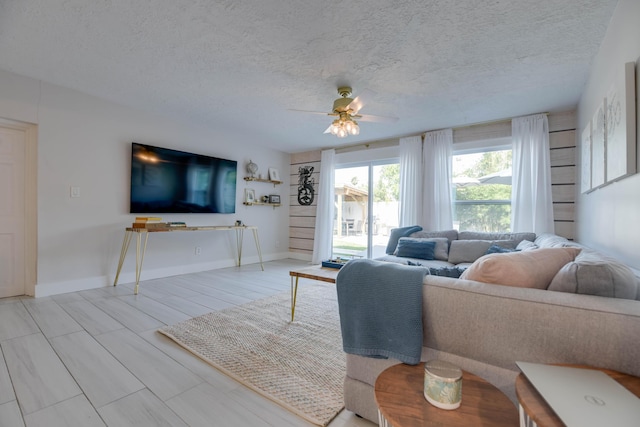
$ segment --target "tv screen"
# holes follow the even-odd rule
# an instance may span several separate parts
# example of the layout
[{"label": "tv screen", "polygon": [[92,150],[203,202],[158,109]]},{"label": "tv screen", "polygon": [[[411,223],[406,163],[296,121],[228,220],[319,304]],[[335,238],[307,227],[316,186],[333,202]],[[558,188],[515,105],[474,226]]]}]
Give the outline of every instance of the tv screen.
[{"label": "tv screen", "polygon": [[223,159],[141,144],[133,142],[131,153],[131,174],[130,213],[235,213],[236,191],[237,161]]}]

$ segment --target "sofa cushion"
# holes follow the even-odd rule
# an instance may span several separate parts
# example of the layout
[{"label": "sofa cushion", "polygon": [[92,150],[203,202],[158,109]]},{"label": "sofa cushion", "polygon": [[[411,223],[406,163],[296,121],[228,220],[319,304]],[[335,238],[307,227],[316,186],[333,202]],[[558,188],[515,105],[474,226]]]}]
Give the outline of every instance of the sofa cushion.
[{"label": "sofa cushion", "polygon": [[485,240],[457,240],[452,242],[451,243],[448,259],[449,263],[457,264],[463,262],[473,262],[485,254],[491,245],[491,241]]},{"label": "sofa cushion", "polygon": [[389,240],[387,244],[386,250],[386,254],[393,254],[397,246],[399,238],[408,236],[414,232],[422,230],[422,227],[415,225],[417,226],[411,226],[391,229],[390,234]]},{"label": "sofa cushion", "polygon": [[428,239],[417,239],[402,237],[398,241],[396,252],[393,253],[399,257],[404,257],[431,260],[435,259],[435,254],[436,242]]},{"label": "sofa cushion", "polygon": [[440,231],[417,231],[411,234],[409,237],[420,238],[443,238],[441,237],[447,238],[449,243],[453,241],[458,239],[458,231],[454,229],[450,230]]},{"label": "sofa cushion", "polygon": [[494,233],[486,232],[464,231],[460,231],[458,234],[458,240],[493,240],[491,241],[499,240],[514,240],[516,245],[523,240],[528,240],[532,241],[536,238],[536,234],[531,232],[507,233]]},{"label": "sofa cushion", "polygon": [[507,248],[515,248],[516,241],[510,240],[456,240],[451,242],[449,252],[448,261],[453,264],[456,264],[468,262],[475,262],[477,259],[486,254],[491,245],[495,245]]},{"label": "sofa cushion", "polygon": [[[414,233],[409,237],[404,237],[399,240],[405,240],[410,239],[417,242],[435,242],[435,258],[430,258],[433,259],[448,261],[449,241],[446,237],[418,238],[412,237],[418,233]],[[394,255],[400,256],[395,249]]]},{"label": "sofa cushion", "polygon": [[628,267],[621,263],[590,250],[583,250],[573,261],[563,266],[553,279],[548,289],[554,291],[593,295],[615,298],[636,299],[638,291],[638,285],[635,275]]},{"label": "sofa cushion", "polygon": [[507,286],[547,289],[554,277],[563,266],[574,260],[580,250],[576,248],[546,248],[533,251],[506,253],[497,253],[483,256],[464,272],[460,278],[464,279]]},{"label": "sofa cushion", "polygon": [[555,247],[564,247],[569,241],[564,237],[549,233],[545,233],[538,236],[534,241],[535,244],[542,248],[544,247],[548,248]]},{"label": "sofa cushion", "polygon": [[527,240],[523,240],[516,246],[516,250],[521,251],[526,251],[536,249],[538,249],[538,244],[537,246],[534,242]]}]

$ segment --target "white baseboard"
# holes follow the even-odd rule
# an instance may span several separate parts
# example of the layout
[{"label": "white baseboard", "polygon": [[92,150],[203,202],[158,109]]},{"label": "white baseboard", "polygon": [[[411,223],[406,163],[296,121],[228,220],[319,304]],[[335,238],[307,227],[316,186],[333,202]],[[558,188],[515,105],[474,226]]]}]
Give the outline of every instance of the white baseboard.
[{"label": "white baseboard", "polygon": [[93,289],[107,286],[109,285],[107,276],[97,276],[95,277],[89,277],[65,281],[46,283],[40,283],[35,286],[35,297],[37,298],[66,293]]},{"label": "white baseboard", "polygon": [[[65,281],[46,283],[40,283],[35,286],[35,297],[37,298],[79,291],[94,289],[103,287],[112,286],[115,276],[115,270],[112,275],[89,277]],[[231,259],[194,264],[180,265],[163,268],[146,269],[144,267],[141,274],[141,280],[149,280],[179,275],[231,267],[235,266],[235,260]],[[299,259],[298,254],[286,253],[270,254],[263,257],[263,262],[289,258]],[[118,284],[125,284],[135,282],[135,271],[121,272],[118,282]],[[259,256],[253,256],[243,257],[242,261],[242,265],[259,264]]]}]

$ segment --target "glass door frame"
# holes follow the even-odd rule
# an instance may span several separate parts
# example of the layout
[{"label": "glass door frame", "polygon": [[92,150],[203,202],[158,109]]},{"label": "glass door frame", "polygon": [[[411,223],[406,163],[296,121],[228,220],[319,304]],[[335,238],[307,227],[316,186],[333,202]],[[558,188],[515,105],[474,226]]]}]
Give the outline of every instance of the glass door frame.
[{"label": "glass door frame", "polygon": [[[390,158],[358,162],[353,162],[336,164],[334,172],[334,176],[337,170],[362,167],[367,167],[367,185],[369,196],[367,202],[367,208],[366,223],[371,226],[366,227],[367,245],[366,257],[370,259],[372,258],[373,246],[373,209],[374,199],[373,195],[374,181],[373,183],[374,175],[373,171],[375,166],[382,166],[386,165],[399,164],[399,157]],[[332,239],[332,248],[333,246],[333,237]]]}]

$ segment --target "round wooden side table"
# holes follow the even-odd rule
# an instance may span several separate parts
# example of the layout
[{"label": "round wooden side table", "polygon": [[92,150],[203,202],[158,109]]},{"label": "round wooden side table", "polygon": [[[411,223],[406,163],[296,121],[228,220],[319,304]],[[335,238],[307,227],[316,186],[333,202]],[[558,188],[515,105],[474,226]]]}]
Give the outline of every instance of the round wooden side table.
[{"label": "round wooden side table", "polygon": [[[565,425],[546,402],[522,372],[516,379],[516,394],[519,402],[520,422],[520,427],[564,427]],[[611,370],[581,365],[563,365],[561,366],[598,370],[607,374],[637,396],[640,397],[640,378],[630,375]]]},{"label": "round wooden side table", "polygon": [[375,384],[375,399],[378,409],[381,427],[411,427],[436,426],[463,427],[484,425],[513,427],[518,425],[518,412],[513,402],[497,388],[481,378],[463,370],[462,389],[462,399],[460,407],[454,410],[448,410],[440,409],[427,402],[424,396],[424,362],[418,365],[399,364],[388,368],[379,375]]}]

